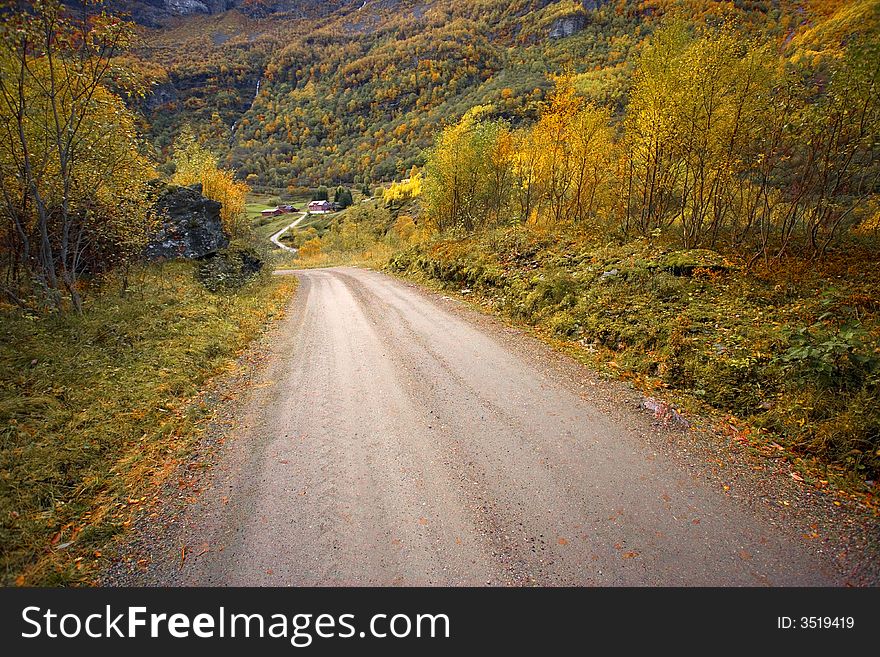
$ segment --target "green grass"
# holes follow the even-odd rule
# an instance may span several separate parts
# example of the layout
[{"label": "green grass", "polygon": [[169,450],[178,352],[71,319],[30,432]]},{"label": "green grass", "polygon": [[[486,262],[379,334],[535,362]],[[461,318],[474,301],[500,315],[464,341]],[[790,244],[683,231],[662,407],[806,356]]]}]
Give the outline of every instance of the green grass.
[{"label": "green grass", "polygon": [[382,270],[395,252],[392,247],[380,242],[376,242],[362,249],[355,251],[340,251],[322,252],[314,256],[305,258],[287,253],[280,255],[275,262],[275,269],[310,269],[332,267],[359,267]]},{"label": "green grass", "polygon": [[470,298],[517,322],[528,325],[554,345],[615,376],[628,379],[648,394],[661,394],[694,411],[706,411],[726,427],[734,426],[745,446],[759,451],[769,444],[781,445],[793,459],[815,465],[816,480],[827,480],[833,470],[861,489],[880,474],[880,315],[880,283],[876,260],[869,252],[854,251],[821,264],[789,261],[770,273],[746,272],[738,262],[725,262],[716,254],[675,252],[661,244],[640,240],[623,245],[600,243],[586,235],[537,233],[526,229],[501,229],[465,239],[439,238],[393,255],[389,269],[454,292],[467,288]]},{"label": "green grass", "polygon": [[156,490],[176,464],[187,455],[212,409],[196,396],[209,378],[235,367],[237,356],[269,320],[280,315],[296,283],[291,277],[260,276],[235,294],[211,294],[195,281],[192,263],[170,263],[141,270],[124,297],[115,285],[91,297],[82,316],[33,317],[8,308],[0,312],[3,340],[0,350],[0,539],[4,584],[65,585],[90,583],[106,545],[129,525],[133,512]]},{"label": "green grass", "polygon": [[299,213],[293,214],[284,214],[276,217],[266,218],[261,217],[254,222],[252,224],[256,237],[263,240],[268,241],[271,236],[283,228],[289,225],[299,217]]}]

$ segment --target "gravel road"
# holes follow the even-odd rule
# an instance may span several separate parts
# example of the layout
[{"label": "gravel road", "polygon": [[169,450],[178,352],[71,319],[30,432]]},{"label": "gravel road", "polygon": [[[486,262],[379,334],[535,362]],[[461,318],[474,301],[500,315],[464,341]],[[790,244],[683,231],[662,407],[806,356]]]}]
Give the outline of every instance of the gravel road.
[{"label": "gravel road", "polygon": [[112,582],[130,584],[213,585],[836,585],[844,582],[828,555],[690,466],[657,446],[650,418],[631,403],[608,404],[590,397],[589,373],[573,386],[562,370],[582,370],[521,333],[493,321],[481,322],[459,304],[376,272],[345,268],[289,272],[301,282],[287,317],[274,330],[264,365],[235,410],[235,420],[202,494],[146,546],[152,562],[146,568],[119,569]]}]

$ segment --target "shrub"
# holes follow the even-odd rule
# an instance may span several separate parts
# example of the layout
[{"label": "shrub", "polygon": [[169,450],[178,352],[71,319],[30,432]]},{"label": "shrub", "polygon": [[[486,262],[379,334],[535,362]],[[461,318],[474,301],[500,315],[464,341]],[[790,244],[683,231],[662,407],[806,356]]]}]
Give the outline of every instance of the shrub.
[{"label": "shrub", "polygon": [[858,322],[848,322],[833,330],[820,323],[790,331],[788,335],[789,347],[777,360],[782,363],[789,375],[804,382],[813,383],[824,388],[858,388],[870,378],[876,380],[880,372],[880,356],[872,349],[875,343]]},{"label": "shrub", "polygon": [[228,248],[202,260],[196,270],[197,279],[209,290],[215,292],[240,289],[262,270],[266,256],[253,246],[247,245],[233,244]]}]

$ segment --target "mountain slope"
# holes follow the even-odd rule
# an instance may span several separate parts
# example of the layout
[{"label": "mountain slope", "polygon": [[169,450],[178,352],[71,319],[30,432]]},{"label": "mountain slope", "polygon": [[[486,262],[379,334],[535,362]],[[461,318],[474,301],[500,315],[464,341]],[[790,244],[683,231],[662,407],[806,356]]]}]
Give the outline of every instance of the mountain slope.
[{"label": "mountain slope", "polygon": [[625,102],[634,55],[661,17],[674,12],[697,24],[728,24],[784,45],[800,25],[809,24],[815,2],[716,2],[712,0],[581,0],[481,0],[473,3],[450,0],[374,0],[330,3],[323,12],[310,11],[311,2],[237,2],[234,10],[177,19],[158,30],[148,28],[139,58],[158,83],[144,108],[153,142],[165,155],[182,123],[189,123],[256,189],[304,188],[323,182],[355,183],[399,177],[423,161],[422,153],[442,125],[458,120],[473,105],[492,105],[492,113],[517,125],[533,121],[555,74],[569,68],[578,74],[577,89],[592,101],[619,110]]}]

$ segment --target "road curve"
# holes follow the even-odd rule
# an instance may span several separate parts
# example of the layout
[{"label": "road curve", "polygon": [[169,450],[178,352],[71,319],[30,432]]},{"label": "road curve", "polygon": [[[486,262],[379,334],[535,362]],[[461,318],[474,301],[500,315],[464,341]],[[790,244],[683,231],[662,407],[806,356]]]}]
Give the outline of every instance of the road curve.
[{"label": "road curve", "polygon": [[291,253],[296,253],[299,249],[287,246],[280,241],[281,236],[289,230],[299,225],[309,214],[308,212],[303,212],[298,218],[288,225],[284,227],[275,233],[269,238],[272,243],[279,248],[287,251]]},{"label": "road curve", "polygon": [[501,329],[472,321],[449,302],[381,274],[357,269],[291,271],[301,282],[290,312],[278,329],[261,382],[253,387],[223,452],[210,489],[186,513],[188,544],[195,546],[162,584],[204,585],[839,585],[833,570],[804,544],[783,534],[767,520],[650,446],[637,423],[626,423],[558,381],[551,366],[544,368],[507,345]]}]

